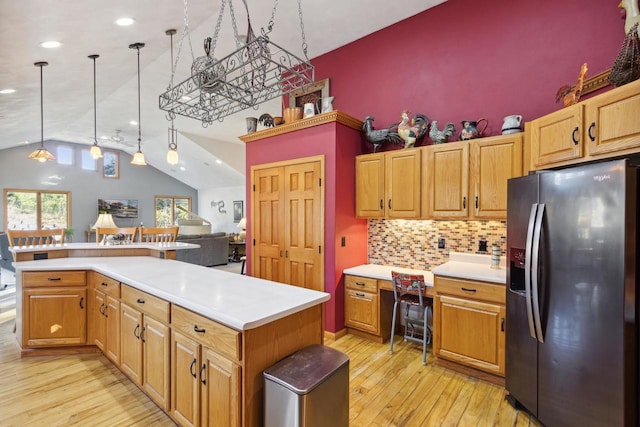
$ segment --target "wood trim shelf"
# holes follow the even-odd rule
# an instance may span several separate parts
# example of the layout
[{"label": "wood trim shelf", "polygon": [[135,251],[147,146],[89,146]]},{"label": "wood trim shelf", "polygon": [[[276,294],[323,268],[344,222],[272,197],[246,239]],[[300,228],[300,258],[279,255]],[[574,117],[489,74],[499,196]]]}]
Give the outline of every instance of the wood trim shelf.
[{"label": "wood trim shelf", "polygon": [[357,130],[362,130],[363,122],[345,113],[338,110],[333,111],[321,114],[305,119],[298,120],[289,124],[285,124],[240,136],[239,139],[246,143],[255,141],[315,126],[327,123],[336,122]]}]

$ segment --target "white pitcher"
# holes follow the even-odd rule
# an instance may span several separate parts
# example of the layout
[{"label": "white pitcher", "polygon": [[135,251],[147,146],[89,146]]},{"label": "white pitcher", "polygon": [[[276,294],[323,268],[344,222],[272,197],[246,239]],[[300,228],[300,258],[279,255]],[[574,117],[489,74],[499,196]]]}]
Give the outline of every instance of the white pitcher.
[{"label": "white pitcher", "polygon": [[521,132],[521,127],[522,115],[510,115],[505,117],[504,118],[504,122],[502,128],[502,134],[509,134]]},{"label": "white pitcher", "polygon": [[321,104],[320,113],[324,113],[333,111],[333,107],[332,103],[335,97],[333,96],[328,96],[330,97],[325,97],[321,98]]},{"label": "white pitcher", "polygon": [[305,118],[309,118],[314,116],[315,114],[315,104],[313,103],[305,103],[303,107],[303,117]]}]

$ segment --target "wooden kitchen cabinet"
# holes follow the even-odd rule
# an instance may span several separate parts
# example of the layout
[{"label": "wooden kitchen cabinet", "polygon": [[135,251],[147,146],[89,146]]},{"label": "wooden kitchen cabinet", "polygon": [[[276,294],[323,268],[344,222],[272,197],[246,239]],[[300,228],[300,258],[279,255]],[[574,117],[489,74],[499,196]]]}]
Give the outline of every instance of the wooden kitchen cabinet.
[{"label": "wooden kitchen cabinet", "polygon": [[121,341],[120,336],[121,330],[120,321],[121,317],[120,310],[120,282],[95,272],[89,272],[89,281],[92,286],[94,297],[92,303],[91,313],[93,336],[93,340],[95,344],[116,366],[120,366],[120,349]]},{"label": "wooden kitchen cabinet", "polygon": [[379,292],[378,280],[370,278],[350,275],[345,275],[345,322],[348,332],[365,337],[381,343],[387,340],[390,336],[391,318],[393,303],[393,294],[388,292],[382,293]]},{"label": "wooden kitchen cabinet", "polygon": [[240,333],[182,308],[174,307],[172,311],[174,322],[171,344],[172,397],[170,413],[181,425],[192,426],[240,426],[242,421],[241,412],[242,402],[241,385],[242,379],[240,362],[241,354],[240,343],[241,337]]},{"label": "wooden kitchen cabinet", "polygon": [[531,170],[536,170],[568,165],[611,157],[626,155],[638,152],[640,148],[640,124],[637,119],[640,112],[640,80],[620,87],[526,123],[526,130],[530,147],[528,165]]},{"label": "wooden kitchen cabinet", "polygon": [[87,300],[86,273],[82,271],[61,272],[57,271],[45,272],[24,272],[22,278],[22,308],[23,314],[21,329],[18,333],[20,343],[23,348],[82,345],[86,344],[87,334]]},{"label": "wooden kitchen cabinet", "polygon": [[426,218],[441,219],[466,219],[468,215],[469,161],[469,144],[466,140],[447,144],[441,144],[430,146],[425,149],[425,157],[422,167],[424,171],[423,183],[426,195],[424,202],[424,206],[426,213]]},{"label": "wooden kitchen cabinet", "polygon": [[419,218],[421,214],[421,164],[422,150],[417,148],[384,152],[356,156],[356,216],[370,218],[415,219]]},{"label": "wooden kitchen cabinet", "polygon": [[433,350],[436,357],[454,362],[502,377],[505,373],[505,322],[506,314],[505,307],[506,289],[504,285],[468,280],[455,279],[436,275],[434,282],[434,335]]},{"label": "wooden kitchen cabinet", "polygon": [[170,352],[169,303],[161,299],[123,284],[122,289],[121,318],[121,337],[122,341],[121,358],[121,370],[140,387],[160,406],[165,410],[169,410],[170,396]]}]

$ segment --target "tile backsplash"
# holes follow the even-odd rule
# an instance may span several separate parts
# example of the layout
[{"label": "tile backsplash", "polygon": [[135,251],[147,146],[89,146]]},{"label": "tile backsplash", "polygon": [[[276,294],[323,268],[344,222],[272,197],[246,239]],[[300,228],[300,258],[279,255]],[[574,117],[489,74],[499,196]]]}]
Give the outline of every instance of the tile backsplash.
[{"label": "tile backsplash", "polygon": [[[501,254],[506,255],[506,221],[445,221],[423,220],[369,220],[368,222],[368,262],[372,264],[380,264],[428,270],[448,261],[450,251],[471,253],[490,254],[492,244],[496,243],[500,246]],[[486,240],[488,244],[488,252],[482,252],[478,250],[480,240]],[[445,249],[438,249],[438,239],[445,239]]]}]

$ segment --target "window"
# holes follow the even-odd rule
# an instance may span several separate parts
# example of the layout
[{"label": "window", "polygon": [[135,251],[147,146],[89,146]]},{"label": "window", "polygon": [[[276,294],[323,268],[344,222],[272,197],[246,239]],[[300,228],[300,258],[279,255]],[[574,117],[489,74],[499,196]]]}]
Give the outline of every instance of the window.
[{"label": "window", "polygon": [[57,152],[56,159],[58,164],[63,165],[74,165],[74,151],[72,147],[64,145],[57,145]]},{"label": "window", "polygon": [[81,169],[83,170],[92,171],[96,171],[97,169],[97,163],[95,159],[90,155],[90,150],[88,149],[82,149],[81,152]]},{"label": "window", "polygon": [[12,230],[30,230],[43,229],[66,228],[70,226],[70,214],[71,196],[70,192],[59,192],[43,190],[26,190],[4,189],[5,221],[5,229]]},{"label": "window", "polygon": [[108,178],[119,178],[119,152],[109,151],[104,150],[103,153],[103,177]]},{"label": "window", "polygon": [[178,219],[189,219],[189,213],[177,208],[180,207],[191,212],[191,197],[160,196],[155,196],[155,227],[166,227],[176,225]]}]

